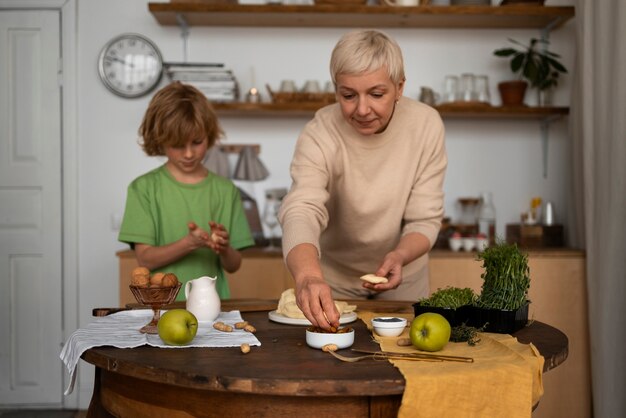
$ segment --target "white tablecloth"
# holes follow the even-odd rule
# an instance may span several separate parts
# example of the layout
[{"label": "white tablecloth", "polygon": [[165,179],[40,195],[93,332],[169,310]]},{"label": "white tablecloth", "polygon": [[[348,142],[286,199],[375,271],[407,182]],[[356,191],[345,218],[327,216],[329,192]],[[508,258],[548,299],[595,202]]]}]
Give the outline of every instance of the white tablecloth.
[{"label": "white tablecloth", "polygon": [[[60,356],[71,377],[70,382],[64,393],[66,395],[70,394],[73,390],[76,374],[76,367],[81,355],[90,348],[100,346],[111,346],[119,348],[131,348],[146,345],[163,348],[170,348],[206,347],[210,348],[227,347],[238,347],[244,343],[254,346],[261,346],[260,342],[252,333],[235,329],[231,332],[222,332],[213,328],[213,322],[200,322],[197,333],[191,344],[183,346],[174,346],[166,345],[157,334],[142,334],[138,330],[150,321],[153,315],[151,310],[129,310],[98,318],[86,327],[76,330],[70,337],[61,351]],[[216,321],[221,321],[230,325],[242,321],[241,313],[236,311],[221,312]]]}]

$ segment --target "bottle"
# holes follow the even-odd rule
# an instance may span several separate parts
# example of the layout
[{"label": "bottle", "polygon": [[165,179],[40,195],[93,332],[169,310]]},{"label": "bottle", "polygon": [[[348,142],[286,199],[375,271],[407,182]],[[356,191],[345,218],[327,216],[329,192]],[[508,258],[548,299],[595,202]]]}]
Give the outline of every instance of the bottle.
[{"label": "bottle", "polygon": [[491,246],[495,245],[495,228],[496,212],[493,204],[491,192],[483,192],[481,195],[481,203],[478,216],[479,233],[484,235],[487,239],[488,245]]},{"label": "bottle", "polygon": [[548,201],[549,202],[546,202],[544,214],[543,219],[543,224],[547,226],[549,226],[554,225],[555,221],[554,208],[554,206],[552,202]]}]

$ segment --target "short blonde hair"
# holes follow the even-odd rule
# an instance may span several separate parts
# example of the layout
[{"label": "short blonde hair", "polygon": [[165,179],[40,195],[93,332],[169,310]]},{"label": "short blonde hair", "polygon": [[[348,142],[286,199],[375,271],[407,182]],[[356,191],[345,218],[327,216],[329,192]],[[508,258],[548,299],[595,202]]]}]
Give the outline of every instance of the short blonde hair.
[{"label": "short blonde hair", "polygon": [[139,134],[142,138],[141,144],[145,153],[150,156],[160,156],[165,155],[165,146],[183,146],[191,140],[206,136],[209,149],[223,133],[214,110],[205,95],[193,86],[176,81],[171,83],[157,92],[151,100],[139,130]]},{"label": "short blonde hair", "polygon": [[330,64],[331,79],[336,86],[336,79],[339,74],[357,75],[378,70],[383,67],[387,68],[391,81],[396,84],[405,80],[403,59],[401,50],[396,41],[382,31],[374,30],[355,30],[347,33],[341,37],[332,52]]}]

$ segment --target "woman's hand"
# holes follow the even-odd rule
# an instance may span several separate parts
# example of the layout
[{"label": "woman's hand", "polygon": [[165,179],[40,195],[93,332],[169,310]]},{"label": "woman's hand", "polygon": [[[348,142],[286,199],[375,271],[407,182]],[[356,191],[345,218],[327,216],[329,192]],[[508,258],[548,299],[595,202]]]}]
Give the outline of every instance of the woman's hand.
[{"label": "woman's hand", "polygon": [[321,277],[305,277],[297,281],[295,290],[297,303],[307,319],[315,326],[328,330],[332,327],[336,328],[339,327],[339,319],[340,315],[333,300],[330,287]]},{"label": "woman's hand", "polygon": [[402,270],[404,259],[401,254],[396,251],[391,251],[385,255],[381,264],[375,273],[376,276],[387,277],[388,281],[387,283],[373,284],[365,281],[362,286],[370,290],[380,292],[397,288],[402,283]]},{"label": "woman's hand", "polygon": [[319,263],[318,253],[316,247],[308,243],[296,245],[289,253],[286,258],[287,266],[295,281],[295,286],[296,302],[298,306],[302,311],[307,319],[315,326],[328,330],[332,327],[338,328],[340,314],[337,309],[333,300],[331,290],[328,284],[324,281]]},{"label": "woman's hand", "polygon": [[397,288],[402,282],[402,267],[428,252],[430,248],[430,243],[427,237],[420,233],[414,232],[403,236],[395,249],[385,255],[382,262],[375,275],[388,278],[388,283],[380,284],[363,283],[363,287],[376,291],[384,291]]}]

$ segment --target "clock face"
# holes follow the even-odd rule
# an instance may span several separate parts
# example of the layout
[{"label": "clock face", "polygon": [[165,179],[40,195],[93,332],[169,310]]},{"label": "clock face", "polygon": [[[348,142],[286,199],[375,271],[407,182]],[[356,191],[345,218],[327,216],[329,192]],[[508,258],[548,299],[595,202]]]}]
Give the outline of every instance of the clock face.
[{"label": "clock face", "polygon": [[109,41],[100,53],[98,64],[99,74],[101,79],[107,88],[117,95],[130,98],[145,95],[157,86],[161,78],[163,65],[162,57],[156,45],[146,38],[137,34],[123,34]]}]

